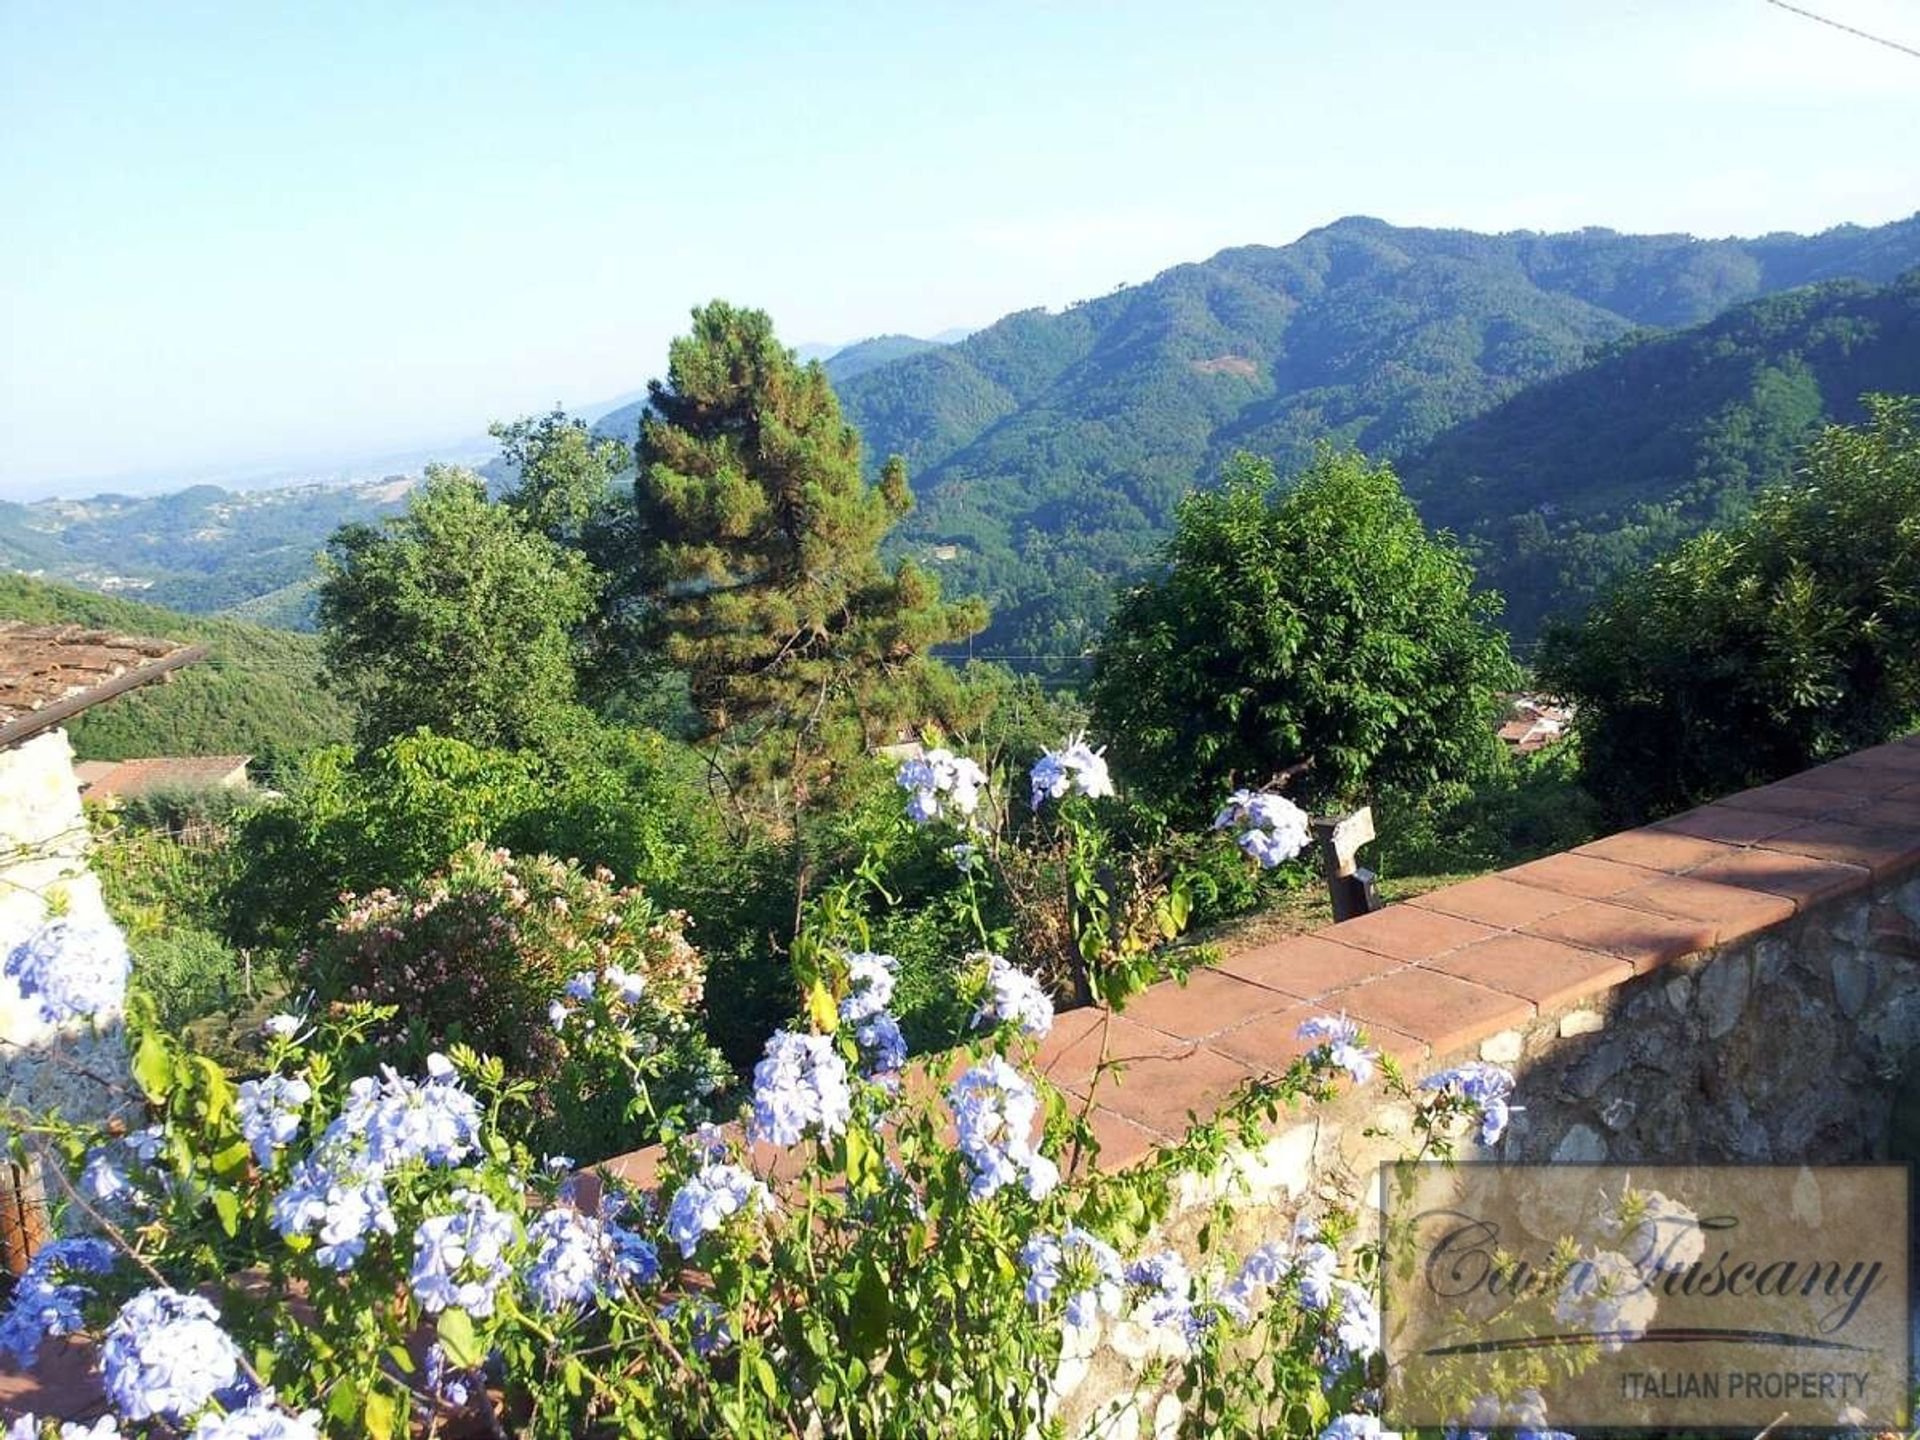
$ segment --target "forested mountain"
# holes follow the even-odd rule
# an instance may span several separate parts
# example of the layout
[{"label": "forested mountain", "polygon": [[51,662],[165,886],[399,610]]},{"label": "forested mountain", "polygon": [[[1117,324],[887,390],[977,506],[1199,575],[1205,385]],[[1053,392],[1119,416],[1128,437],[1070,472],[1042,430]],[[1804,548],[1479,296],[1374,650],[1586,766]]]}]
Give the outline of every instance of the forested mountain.
[{"label": "forested mountain", "polygon": [[1555,236],[1407,229],[1360,217],[1339,221],[1284,247],[1240,247],[1056,314],[1035,310],[1013,315],[955,345],[910,356],[838,382],[850,416],[865,432],[871,459],[903,453],[921,503],[908,525],[909,543],[941,562],[951,588],[986,593],[996,610],[983,650],[1077,654],[1098,631],[1113,581],[1139,566],[1165,531],[1175,500],[1241,447],[1273,457],[1283,470],[1301,464],[1319,441],[1351,442],[1380,457],[1401,458],[1532,384],[1576,369],[1592,350],[1641,328],[1691,325],[1755,296],[1841,275],[1883,281],[1920,261],[1920,217],[1875,229],[1844,226],[1817,236],[1714,241],[1591,230]]},{"label": "forested mountain", "polygon": [[1671,334],[1631,336],[1605,349],[1586,366],[1523,390],[1486,413],[1450,429],[1399,467],[1429,523],[1454,528],[1474,544],[1483,581],[1508,596],[1508,627],[1525,638],[1546,613],[1580,609],[1604,580],[1701,528],[1737,517],[1760,485],[1785,477],[1803,444],[1827,421],[1859,421],[1864,392],[1920,394],[1920,268],[1881,288],[1844,280],[1751,301],[1702,325]]},{"label": "forested mountain", "polygon": [[[0,568],[127,594],[176,610],[200,613],[223,611],[312,581],[315,557],[337,525],[398,512],[412,481],[399,476],[384,482],[349,485],[306,485],[238,493],[206,484],[166,494],[139,496],[104,494],[82,499],[0,503]],[[274,611],[276,619],[297,618],[304,612],[299,603]]]},{"label": "forested mountain", "polygon": [[209,657],[178,672],[168,683],[147,687],[94,707],[66,727],[81,758],[116,759],[137,756],[247,753],[267,761],[348,737],[352,724],[343,704],[319,684],[319,638],[222,619],[185,615],[145,604],[21,576],[0,574],[0,620],[81,623],[138,635],[208,644]]}]

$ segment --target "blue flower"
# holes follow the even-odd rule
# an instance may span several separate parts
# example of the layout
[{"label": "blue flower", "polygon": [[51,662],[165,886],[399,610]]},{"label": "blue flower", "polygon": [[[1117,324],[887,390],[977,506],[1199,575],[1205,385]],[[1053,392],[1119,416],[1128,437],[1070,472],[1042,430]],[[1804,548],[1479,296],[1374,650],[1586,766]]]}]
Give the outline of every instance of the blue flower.
[{"label": "blue flower", "polygon": [[887,1009],[893,997],[898,960],[890,955],[872,952],[852,952],[845,957],[848,980],[848,992],[838,1005],[839,1018],[844,1022],[857,1023],[879,1014]]},{"label": "blue flower", "polygon": [[1194,1330],[1194,1309],[1192,1295],[1192,1277],[1184,1259],[1170,1248],[1138,1258],[1127,1267],[1125,1278],[1127,1282],[1143,1291],[1142,1307],[1146,1321],[1151,1326],[1176,1329],[1190,1336]]},{"label": "blue flower", "polygon": [[433,1314],[454,1306],[482,1319],[492,1314],[498,1289],[511,1276],[506,1254],[515,1241],[515,1223],[485,1196],[462,1188],[449,1197],[456,1208],[452,1213],[430,1216],[419,1223],[414,1234],[414,1259],[410,1279],[412,1291],[424,1310]]},{"label": "blue flower", "polygon": [[588,1307],[627,1283],[648,1283],[659,1276],[658,1252],[645,1240],[611,1221],[559,1206],[542,1214],[529,1228],[528,1240],[534,1254],[525,1276],[528,1289],[543,1309],[553,1312]]},{"label": "blue flower", "polygon": [[37,1000],[42,1018],[50,1024],[62,1024],[120,1012],[132,961],[123,935],[110,921],[60,918],[50,921],[11,951],[5,963],[5,973],[16,980],[24,998]]},{"label": "blue flower", "polygon": [[91,1287],[73,1282],[74,1274],[105,1274],[114,1266],[114,1251],[107,1242],[89,1236],[57,1240],[41,1247],[15,1285],[7,1311],[0,1319],[0,1354],[11,1354],[22,1368],[32,1365],[45,1338],[70,1334],[83,1328],[82,1303],[94,1293]]},{"label": "blue flower", "polygon": [[1321,1432],[1319,1440],[1383,1440],[1392,1432],[1384,1432],[1378,1417],[1366,1414],[1346,1414],[1334,1418]]},{"label": "blue flower", "polygon": [[272,1407],[270,1397],[257,1397],[244,1408],[224,1414],[210,1414],[202,1418],[191,1433],[189,1440],[321,1440],[319,1412],[309,1410],[296,1416]]},{"label": "blue flower", "polygon": [[263,1169],[271,1168],[277,1150],[291,1142],[298,1133],[301,1125],[301,1109],[311,1098],[311,1088],[304,1079],[276,1076],[244,1082],[239,1088],[236,1103],[237,1118],[242,1133],[251,1146],[257,1163]]},{"label": "blue flower", "polygon": [[1296,1282],[1301,1303],[1309,1309],[1322,1310],[1328,1308],[1332,1301],[1338,1257],[1331,1247],[1322,1242],[1313,1242],[1302,1248],[1295,1262]]},{"label": "blue flower", "polygon": [[737,1164],[712,1161],[684,1182],[670,1204],[666,1225],[668,1234],[686,1258],[693,1256],[703,1238],[721,1227],[732,1216],[749,1210],[770,1208],[772,1201],[763,1183]]},{"label": "blue flower", "polygon": [[987,776],[973,760],[936,747],[921,757],[904,761],[896,773],[896,783],[908,793],[907,816],[917,824],[929,823],[946,815],[969,819],[978,808],[981,791],[987,786]]},{"label": "blue flower", "polygon": [[1111,796],[1114,791],[1104,753],[1090,748],[1081,736],[1071,736],[1062,750],[1044,752],[1030,770],[1030,806],[1037,812],[1048,799],[1061,799],[1072,791],[1093,799]]},{"label": "blue flower", "polygon": [[156,1416],[179,1422],[201,1410],[218,1392],[234,1384],[239,1375],[239,1351],[220,1326],[217,1309],[205,1299],[166,1288],[152,1288],[127,1301],[109,1327],[101,1344],[100,1357],[108,1398],[123,1419],[139,1421]]},{"label": "blue flower", "polygon": [[987,966],[985,999],[971,1020],[976,1028],[989,1019],[996,1024],[1013,1024],[1030,1037],[1043,1038],[1051,1031],[1056,1012],[1051,998],[1035,978],[997,954],[987,953],[968,958],[972,961],[984,960]]},{"label": "blue flower", "polygon": [[618,999],[627,1004],[637,1004],[644,996],[647,982],[644,975],[628,971],[616,964],[609,964],[604,974],[604,981]]},{"label": "blue flower", "polygon": [[1456,1093],[1472,1103],[1477,1109],[1481,1123],[1480,1134],[1481,1143],[1490,1146],[1496,1143],[1505,1132],[1513,1109],[1508,1100],[1515,1085],[1514,1075],[1502,1067],[1481,1061],[1469,1061],[1429,1077],[1421,1083],[1423,1089]]},{"label": "blue flower", "polygon": [[1092,1324],[1102,1314],[1117,1315],[1121,1307],[1123,1274],[1120,1258],[1112,1246],[1077,1225],[1062,1232],[1057,1238],[1043,1233],[1032,1237],[1021,1249],[1020,1264],[1027,1273],[1025,1296],[1037,1308],[1044,1306],[1059,1293],[1065,1293],[1064,1311],[1067,1322],[1077,1327]]},{"label": "blue flower", "polygon": [[596,975],[591,971],[580,971],[569,977],[564,986],[564,992],[568,997],[583,1002],[592,1000],[596,985]]},{"label": "blue flower", "polygon": [[1213,822],[1214,830],[1238,830],[1237,843],[1242,851],[1268,869],[1295,858],[1309,844],[1311,832],[1308,815],[1291,801],[1279,795],[1242,789],[1234,792]]},{"label": "blue flower", "polygon": [[725,1310],[704,1295],[691,1295],[662,1307],[661,1318],[677,1323],[684,1315],[692,1347],[696,1355],[706,1359],[733,1346],[734,1338]]},{"label": "blue flower", "polygon": [[890,1084],[904,1065],[908,1055],[906,1040],[895,1017],[887,1012],[882,1012],[858,1024],[855,1033],[855,1038],[863,1057],[866,1077]]},{"label": "blue flower", "polygon": [[1032,1198],[1044,1198],[1060,1181],[1057,1166],[1034,1148],[1032,1130],[1039,1113],[1038,1096],[1023,1077],[998,1056],[992,1056],[962,1074],[950,1089],[948,1099],[956,1120],[958,1146],[972,1171],[970,1193],[975,1200],[990,1197],[1009,1184],[1022,1183]]},{"label": "blue flower", "polygon": [[1359,1043],[1360,1030],[1357,1024],[1343,1015],[1339,1017],[1323,1016],[1310,1019],[1299,1025],[1297,1033],[1300,1039],[1320,1042],[1311,1056],[1318,1062],[1328,1064],[1348,1074],[1356,1083],[1365,1084],[1373,1077],[1377,1056],[1375,1052]]},{"label": "blue flower", "polygon": [[851,1113],[851,1092],[847,1068],[830,1037],[782,1030],[767,1039],[763,1059],[756,1064],[749,1131],[754,1139],[784,1146],[795,1144],[811,1129],[826,1137],[843,1131]]}]

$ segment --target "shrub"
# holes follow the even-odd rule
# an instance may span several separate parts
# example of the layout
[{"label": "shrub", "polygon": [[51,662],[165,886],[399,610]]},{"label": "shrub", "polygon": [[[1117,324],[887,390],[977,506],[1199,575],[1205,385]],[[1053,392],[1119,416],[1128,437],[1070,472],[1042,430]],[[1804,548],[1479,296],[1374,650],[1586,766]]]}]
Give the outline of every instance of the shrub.
[{"label": "shrub", "polygon": [[1795,480],[1762,494],[1746,522],[1692,539],[1666,560],[1619,581],[1579,625],[1549,631],[1539,665],[1541,683],[1575,704],[1585,783],[1618,820],[1637,820],[1780,777],[1903,732],[1920,712],[1920,400],[1867,397],[1870,421],[1862,427],[1830,427],[1810,446]]},{"label": "shrub", "polygon": [[404,1028],[376,1037],[382,1059],[415,1065],[427,1054],[461,1042],[502,1059],[510,1076],[537,1082],[532,1101],[544,1135],[558,1149],[604,1155],[647,1139],[629,1107],[637,1082],[650,1088],[651,1120],[698,1109],[725,1072],[695,1024],[705,981],[704,962],[683,934],[683,915],[659,910],[641,890],[614,886],[610,874],[545,857],[520,857],[476,844],[462,851],[446,871],[417,884],[347,899],[328,936],[302,957],[300,969],[322,998],[389,1008],[404,1018]]}]

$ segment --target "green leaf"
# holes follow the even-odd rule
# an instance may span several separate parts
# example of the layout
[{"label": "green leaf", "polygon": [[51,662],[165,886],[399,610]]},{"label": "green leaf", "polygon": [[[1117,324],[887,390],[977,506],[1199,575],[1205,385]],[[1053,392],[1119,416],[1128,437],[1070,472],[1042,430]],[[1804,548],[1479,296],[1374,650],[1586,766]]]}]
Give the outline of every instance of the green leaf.
[{"label": "green leaf", "polygon": [[391,1440],[398,1420],[398,1405],[390,1395],[378,1391],[367,1394],[364,1415],[364,1425],[368,1434],[376,1440]]},{"label": "green leaf", "polygon": [[238,1196],[230,1190],[220,1189],[213,1192],[212,1203],[221,1225],[226,1235],[231,1238],[237,1234],[240,1205]]},{"label": "green leaf", "polygon": [[437,1328],[437,1336],[446,1355],[447,1363],[455,1370],[474,1369],[485,1359],[470,1317],[464,1309],[450,1308],[441,1313]]},{"label": "green leaf", "polygon": [[151,1100],[157,1103],[164,1103],[174,1087],[174,1072],[170,1048],[158,1031],[148,1031],[141,1039],[132,1064],[133,1076]]}]

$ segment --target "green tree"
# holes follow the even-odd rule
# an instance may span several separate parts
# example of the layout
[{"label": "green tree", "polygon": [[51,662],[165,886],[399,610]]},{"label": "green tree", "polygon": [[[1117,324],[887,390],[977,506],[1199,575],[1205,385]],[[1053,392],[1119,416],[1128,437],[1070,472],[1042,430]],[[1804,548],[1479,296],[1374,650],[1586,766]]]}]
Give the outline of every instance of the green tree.
[{"label": "green tree", "polygon": [[1450,538],[1428,536],[1389,466],[1325,451],[1290,490],[1279,491],[1269,462],[1243,454],[1228,464],[1223,485],[1182,501],[1162,574],[1122,595],[1098,652],[1090,694],[1097,733],[1111,742],[1122,770],[1156,798],[1194,814],[1206,811],[1234,786],[1261,785],[1280,772],[1311,760],[1290,791],[1315,802],[1347,802],[1384,788],[1419,796],[1442,782],[1478,773],[1497,753],[1492,728],[1501,690],[1516,680],[1504,638],[1491,625],[1499,599],[1471,591],[1472,569]]},{"label": "green tree", "polygon": [[671,345],[667,381],[654,383],[640,433],[635,494],[644,572],[665,660],[684,673],[706,737],[725,745],[730,776],[752,787],[781,781],[789,807],[801,805],[827,762],[961,706],[964,688],[928,652],[981,630],[987,617],[981,601],[943,602],[937,581],[909,560],[888,570],[878,557],[879,542],[912,505],[903,463],[891,458],[875,485],[863,477],[861,437],[845,420],[822,367],[802,364],[778,341],[767,314],[716,302],[694,312],[694,331]]},{"label": "green tree", "polygon": [[336,532],[324,556],[319,612],[328,677],[358,704],[357,738],[368,746],[422,727],[481,746],[539,747],[564,726],[576,694],[573,630],[587,617],[596,597],[591,572],[584,558],[523,527],[509,509],[489,502],[480,478],[460,468],[433,465],[405,514],[376,527],[352,524]]},{"label": "green tree", "polygon": [[1540,664],[1542,681],[1575,703],[1586,785],[1622,820],[1660,813],[1783,776],[1910,728],[1920,707],[1920,400],[1868,396],[1866,425],[1828,427],[1808,446],[1795,479],[1761,494],[1750,517],[1735,527],[1701,534],[1655,565],[1621,579],[1579,624],[1549,630]]},{"label": "green tree", "polygon": [[609,511],[615,500],[615,484],[630,459],[626,447],[616,440],[596,436],[585,421],[570,417],[558,407],[549,413],[491,426],[488,434],[499,442],[502,461],[513,471],[514,482],[501,499],[528,527],[569,548],[582,549],[591,527]]}]

